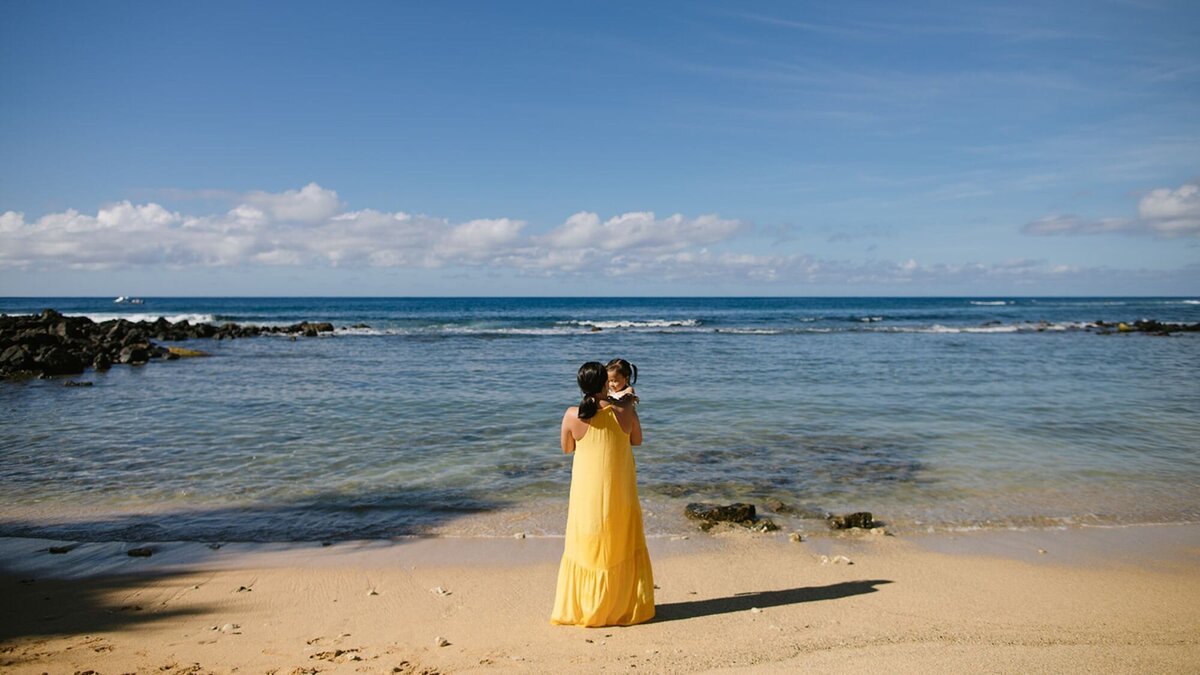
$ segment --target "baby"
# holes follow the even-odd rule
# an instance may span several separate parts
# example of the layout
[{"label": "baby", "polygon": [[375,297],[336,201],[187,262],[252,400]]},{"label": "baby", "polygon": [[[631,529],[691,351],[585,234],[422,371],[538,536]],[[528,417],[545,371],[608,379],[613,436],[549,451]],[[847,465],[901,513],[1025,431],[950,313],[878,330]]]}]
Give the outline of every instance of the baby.
[{"label": "baby", "polygon": [[632,384],[637,381],[637,367],[623,359],[618,358],[610,361],[606,366],[608,381],[608,401],[620,406],[634,405],[639,401]]}]

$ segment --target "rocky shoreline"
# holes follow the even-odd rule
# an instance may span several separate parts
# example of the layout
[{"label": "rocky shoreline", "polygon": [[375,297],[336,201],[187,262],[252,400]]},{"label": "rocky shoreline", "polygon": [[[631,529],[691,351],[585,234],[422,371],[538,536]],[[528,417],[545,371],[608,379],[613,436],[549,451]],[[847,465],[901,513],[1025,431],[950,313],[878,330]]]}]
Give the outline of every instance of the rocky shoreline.
[{"label": "rocky shoreline", "polygon": [[86,317],[67,317],[51,308],[34,315],[0,315],[0,378],[48,377],[79,374],[90,368],[100,371],[109,369],[114,364],[140,365],[155,360],[173,360],[188,356],[202,356],[204,352],[161,346],[154,341],[171,342],[193,339],[230,339],[272,335],[315,337],[334,332],[333,324],[326,322],[303,322],[286,326],[262,326],[227,323],[218,326],[205,323],[190,324],[186,319],[175,323],[165,320],[132,322],[124,319],[115,319],[97,323]]},{"label": "rocky shoreline", "polygon": [[[186,320],[173,323],[165,319],[133,322],[125,319],[114,319],[97,323],[86,317],[65,316],[53,309],[46,309],[36,315],[0,315],[0,379],[61,376],[79,374],[90,368],[103,371],[115,364],[141,365],[154,360],[172,360],[184,357],[206,355],[200,351],[159,345],[154,341],[173,342],[195,339],[230,339],[272,335],[315,337],[335,331],[332,323],[306,321],[285,326],[191,323]],[[1165,323],[1154,320],[1138,320],[1129,323],[1097,321],[1085,327],[1101,335],[1132,333],[1166,336],[1182,332],[1200,332],[1200,324]]]}]

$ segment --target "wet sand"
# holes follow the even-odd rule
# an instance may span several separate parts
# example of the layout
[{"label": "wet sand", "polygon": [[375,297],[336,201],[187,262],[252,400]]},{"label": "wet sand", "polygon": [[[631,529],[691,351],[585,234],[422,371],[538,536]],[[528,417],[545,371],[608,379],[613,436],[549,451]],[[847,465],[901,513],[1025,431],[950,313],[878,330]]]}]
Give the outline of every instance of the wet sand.
[{"label": "wet sand", "polygon": [[1197,672],[1200,658],[1200,524],[894,537],[863,533],[790,542],[786,535],[730,531],[651,540],[659,613],[654,622],[635,627],[585,629],[548,624],[562,538],[492,539],[442,538],[332,544],[228,544],[217,549],[195,543],[160,543],[150,558],[128,558],[129,543],[83,544],[56,556],[45,549],[65,542],[1,538],[0,670],[17,673],[134,672],[176,673],[755,672],[818,670],[833,672]]}]

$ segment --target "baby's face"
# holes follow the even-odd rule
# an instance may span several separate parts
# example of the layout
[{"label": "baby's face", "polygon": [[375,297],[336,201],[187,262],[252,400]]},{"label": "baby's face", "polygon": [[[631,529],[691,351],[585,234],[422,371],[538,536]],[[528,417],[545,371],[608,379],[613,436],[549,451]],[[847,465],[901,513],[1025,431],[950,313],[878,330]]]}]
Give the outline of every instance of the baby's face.
[{"label": "baby's face", "polygon": [[612,392],[616,392],[624,390],[628,384],[628,380],[622,376],[618,371],[608,371],[608,389]]}]

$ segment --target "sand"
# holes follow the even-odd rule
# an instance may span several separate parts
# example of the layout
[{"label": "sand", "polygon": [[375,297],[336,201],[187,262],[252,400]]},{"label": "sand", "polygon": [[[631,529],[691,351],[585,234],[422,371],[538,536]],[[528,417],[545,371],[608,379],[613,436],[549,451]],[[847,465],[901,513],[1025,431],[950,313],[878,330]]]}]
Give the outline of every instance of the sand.
[{"label": "sand", "polygon": [[658,619],[637,627],[589,629],[548,624],[562,539],[428,539],[304,545],[229,544],[214,551],[203,544],[162,543],[150,558],[129,558],[125,543],[85,544],[57,556],[45,551],[55,541],[0,539],[3,607],[0,623],[0,670],[16,673],[232,673],[751,672],[1200,672],[1200,525],[1176,525],[924,536],[885,536],[862,533],[792,542],[784,535],[729,531],[650,540],[657,585]]}]

